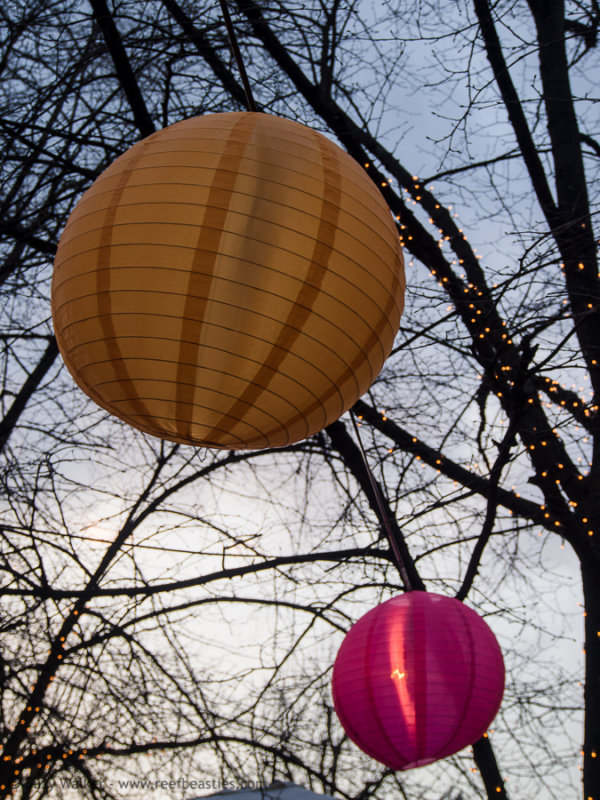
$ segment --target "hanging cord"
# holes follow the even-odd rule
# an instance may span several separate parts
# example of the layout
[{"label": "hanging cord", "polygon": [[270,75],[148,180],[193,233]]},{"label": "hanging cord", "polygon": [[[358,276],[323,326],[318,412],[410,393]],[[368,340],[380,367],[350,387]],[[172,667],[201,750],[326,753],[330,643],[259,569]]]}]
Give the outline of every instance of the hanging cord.
[{"label": "hanging cord", "polygon": [[388,539],[391,548],[394,554],[402,580],[407,591],[411,591],[413,588],[410,580],[395,536],[390,524],[389,519],[384,507],[381,492],[377,483],[369,466],[365,450],[364,449],[354,410],[350,408],[350,415],[357,440],[365,468],[367,472],[372,490],[375,498],[379,518],[383,529]]},{"label": "hanging cord", "polygon": [[258,112],[252,93],[250,85],[243,62],[232,22],[227,5],[226,0],[219,0],[225,25],[227,30],[230,46],[240,74],[245,93],[247,106],[249,111],[254,112]]}]

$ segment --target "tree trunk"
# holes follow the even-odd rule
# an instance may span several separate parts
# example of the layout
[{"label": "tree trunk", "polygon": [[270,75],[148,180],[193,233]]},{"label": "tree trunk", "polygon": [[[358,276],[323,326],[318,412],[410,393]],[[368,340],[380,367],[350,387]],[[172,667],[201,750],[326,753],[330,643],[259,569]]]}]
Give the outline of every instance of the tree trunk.
[{"label": "tree trunk", "polygon": [[583,768],[584,800],[600,800],[600,565],[598,557],[582,558],[582,570],[583,588],[586,614],[585,619],[585,687],[584,691],[585,707],[585,724],[583,750]]}]

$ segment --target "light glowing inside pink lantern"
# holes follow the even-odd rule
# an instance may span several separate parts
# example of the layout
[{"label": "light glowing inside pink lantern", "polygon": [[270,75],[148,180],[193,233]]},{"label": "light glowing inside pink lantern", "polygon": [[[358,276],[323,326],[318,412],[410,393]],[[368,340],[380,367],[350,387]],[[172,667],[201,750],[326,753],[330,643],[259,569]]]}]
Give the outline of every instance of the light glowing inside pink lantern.
[{"label": "light glowing inside pink lantern", "polygon": [[432,593],[414,591],[394,598],[371,610],[352,627],[341,646],[333,670],[332,688],[335,710],[348,736],[367,754],[396,770],[422,766],[457,752],[480,738],[496,715],[501,702],[504,686],[504,667],[501,652],[493,633],[481,617],[457,600]]}]

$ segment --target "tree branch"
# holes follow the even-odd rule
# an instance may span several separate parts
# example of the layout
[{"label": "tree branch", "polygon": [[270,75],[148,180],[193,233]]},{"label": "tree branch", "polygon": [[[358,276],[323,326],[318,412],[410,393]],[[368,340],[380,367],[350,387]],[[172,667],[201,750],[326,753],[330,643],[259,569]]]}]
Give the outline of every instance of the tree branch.
[{"label": "tree branch", "polygon": [[[322,561],[333,562],[369,556],[390,560],[390,550],[375,548],[352,548],[342,550],[277,557],[258,563],[218,571],[185,580],[142,586],[126,587],[110,589],[96,588],[93,593],[93,597],[148,597],[162,593],[168,593],[204,585],[211,582],[252,574],[285,566]],[[0,596],[33,596],[45,599],[89,599],[91,595],[88,590],[54,589],[39,586],[32,589],[21,590],[11,587],[0,589]]]},{"label": "tree branch", "polygon": [[511,449],[514,445],[517,433],[516,413],[511,420],[498,450],[498,454],[490,471],[488,479],[489,487],[487,497],[487,504],[486,513],[482,529],[472,553],[462,584],[456,595],[456,599],[464,601],[474,581],[485,548],[492,534],[497,510],[500,478],[503,470],[510,459]]},{"label": "tree branch", "polygon": [[208,39],[204,31],[196,26],[191,18],[182,8],[176,0],[162,0],[163,5],[187,37],[195,46],[197,50],[226,90],[231,96],[240,109],[246,109],[246,96],[243,88],[234,75],[217,53],[215,49]]},{"label": "tree branch", "polygon": [[90,4],[93,10],[95,18],[102,32],[115,67],[118,80],[126,96],[131,107],[136,125],[142,137],[148,136],[156,130],[143,97],[136,77],[131,65],[117,27],[105,0],[90,0]]},{"label": "tree branch", "polygon": [[508,66],[504,58],[500,41],[494,23],[488,0],[474,0],[474,5],[487,55],[524,160],[539,202],[552,228],[555,224],[557,208],[551,193],[544,169],[534,142],[518,95],[511,78]]},{"label": "tree branch", "polygon": [[42,357],[35,368],[29,375],[15,398],[11,406],[0,423],[0,450],[3,450],[7,442],[28,402],[39,386],[51,368],[59,352],[55,337],[52,336]]},{"label": "tree branch", "polygon": [[[374,427],[394,442],[405,452],[413,453],[427,464],[468,489],[487,498],[491,489],[489,479],[475,474],[445,456],[402,428],[388,417],[384,420],[378,411],[360,399],[355,405],[356,412]],[[537,503],[517,496],[513,493],[503,489],[498,489],[498,502],[506,508],[535,523],[549,527],[549,520],[544,518],[542,509]]]}]

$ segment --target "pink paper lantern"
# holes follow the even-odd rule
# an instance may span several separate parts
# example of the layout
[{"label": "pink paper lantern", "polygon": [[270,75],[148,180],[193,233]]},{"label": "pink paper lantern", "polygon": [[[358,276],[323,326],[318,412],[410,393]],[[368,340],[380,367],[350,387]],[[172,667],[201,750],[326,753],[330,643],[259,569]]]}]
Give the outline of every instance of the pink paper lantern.
[{"label": "pink paper lantern", "polygon": [[349,737],[366,753],[394,770],[404,770],[425,765],[452,754],[477,741],[490,725],[500,706],[504,688],[504,666],[501,651],[492,631],[480,616],[457,600],[428,592],[412,591],[382,603],[358,620],[344,639],[334,664],[332,686],[334,706],[339,719]]}]

